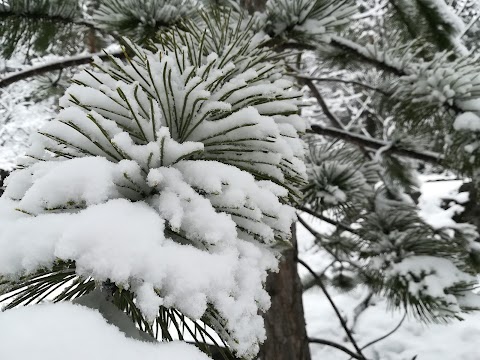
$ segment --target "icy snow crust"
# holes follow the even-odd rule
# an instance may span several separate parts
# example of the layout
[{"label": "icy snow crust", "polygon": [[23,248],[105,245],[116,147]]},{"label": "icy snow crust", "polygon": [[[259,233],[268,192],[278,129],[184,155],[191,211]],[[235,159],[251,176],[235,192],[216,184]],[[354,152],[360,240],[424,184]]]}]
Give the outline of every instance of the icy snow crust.
[{"label": "icy snow crust", "polygon": [[[54,360],[82,360],[86,359],[97,360],[110,358],[120,360],[140,359],[145,360],[172,359],[205,360],[210,359],[192,345],[179,342],[163,343],[156,344],[129,339],[113,325],[107,324],[98,312],[79,305],[64,303],[31,306],[0,313],[0,336],[2,340],[0,348],[0,359],[30,360],[36,358]],[[68,331],[65,330],[68,323]]]},{"label": "icy snow crust", "polygon": [[[287,197],[295,196],[295,184],[306,176],[303,161],[304,146],[296,132],[304,128],[295,112],[297,108],[292,99],[298,95],[289,90],[291,84],[275,75],[274,66],[262,64],[244,71],[231,63],[220,65],[218,55],[212,54],[204,59],[207,64],[190,65],[187,50],[154,54],[142,50],[135,63],[126,64],[116,61],[111,65],[96,61],[100,71],[80,73],[60,103],[63,109],[54,121],[47,124],[34,139],[23,169],[15,171],[6,181],[7,188],[0,202],[0,274],[12,279],[49,267],[57,260],[75,260],[77,275],[94,278],[98,283],[108,280],[134,292],[138,306],[149,321],[154,320],[160,305],[176,308],[191,318],[206,316],[239,356],[253,357],[266,336],[260,312],[269,309],[270,299],[263,286],[268,270],[277,270],[278,254],[277,245],[288,242],[295,214],[293,208],[286,205]],[[261,96],[266,100],[249,107],[240,99]],[[170,74],[169,84],[163,81],[164,74]]]}]

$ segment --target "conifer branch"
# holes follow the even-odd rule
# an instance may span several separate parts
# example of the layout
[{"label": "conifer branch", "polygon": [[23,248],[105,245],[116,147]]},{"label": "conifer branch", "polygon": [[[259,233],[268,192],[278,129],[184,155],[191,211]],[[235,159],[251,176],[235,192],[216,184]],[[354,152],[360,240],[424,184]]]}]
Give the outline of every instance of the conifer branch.
[{"label": "conifer branch", "polygon": [[64,25],[74,25],[83,26],[87,27],[91,29],[97,30],[94,24],[87,21],[80,20],[76,20],[72,18],[67,17],[58,15],[51,15],[36,13],[26,13],[28,12],[21,13],[17,13],[10,11],[6,12],[0,12],[0,21],[5,20],[9,18],[21,18],[26,20],[39,21],[48,21],[56,23],[60,23]]},{"label": "conifer branch", "polygon": [[334,226],[344,231],[346,231],[356,235],[358,235],[358,233],[354,230],[348,226],[344,224],[331,219],[326,217],[325,216],[314,211],[304,206],[299,206],[298,209],[315,217]]},{"label": "conifer branch", "polygon": [[304,79],[302,79],[305,84],[310,90],[325,114],[330,121],[333,126],[339,129],[343,129],[343,125],[341,121],[335,114],[331,112],[319,91],[315,85],[312,80],[303,78]]},{"label": "conifer branch", "polygon": [[297,257],[296,261],[300,264],[313,276],[327,298],[335,312],[341,324],[347,335],[347,336],[357,352],[356,359],[362,360],[366,360],[366,359],[354,338],[353,335],[347,325],[345,320],[341,314],[337,306],[328,292],[320,277],[313,271],[309,265],[304,262],[304,261]]},{"label": "conifer branch", "polygon": [[338,82],[346,84],[351,84],[360,86],[380,93],[386,96],[390,96],[391,94],[386,91],[376,87],[358,81],[352,80],[347,80],[336,78],[313,77],[311,77],[299,74],[298,74],[293,75],[297,78],[307,80],[325,82]]},{"label": "conifer branch", "polygon": [[389,143],[382,140],[367,137],[359,134],[355,134],[347,131],[335,128],[314,124],[311,128],[310,132],[343,140],[361,146],[377,150],[381,148],[388,147],[388,151],[397,155],[411,158],[435,164],[440,164],[444,159],[443,155],[434,152],[426,151],[419,151],[401,148],[397,146],[393,143]]},{"label": "conifer branch", "polygon": [[97,56],[103,60],[108,60],[111,55],[117,58],[122,58],[125,56],[122,50],[116,52],[109,53],[101,52],[92,54],[80,55],[70,57],[40,65],[31,67],[31,68],[10,74],[0,79],[0,88],[3,88],[15,82],[26,79],[30,77],[40,75],[48,72],[65,69],[65,68],[78,66],[88,64],[92,62],[94,56]]},{"label": "conifer branch", "polygon": [[[402,68],[394,65],[375,57],[369,55],[360,44],[358,44],[350,40],[343,38],[339,36],[332,36],[330,43],[330,45],[341,50],[346,53],[353,55],[359,60],[372,65],[380,69],[388,72],[399,77],[406,76],[410,74]],[[458,105],[445,102],[443,105],[447,109],[453,111],[456,115],[460,114],[464,112]]]},{"label": "conifer branch", "polygon": [[362,51],[362,46],[351,41],[338,36],[332,36],[330,43],[330,45],[343,51],[343,52],[351,54],[357,57],[358,59],[375,66],[380,69],[384,70],[398,76],[402,76],[406,74],[403,69],[394,66],[388,63],[367,55],[366,53]]}]

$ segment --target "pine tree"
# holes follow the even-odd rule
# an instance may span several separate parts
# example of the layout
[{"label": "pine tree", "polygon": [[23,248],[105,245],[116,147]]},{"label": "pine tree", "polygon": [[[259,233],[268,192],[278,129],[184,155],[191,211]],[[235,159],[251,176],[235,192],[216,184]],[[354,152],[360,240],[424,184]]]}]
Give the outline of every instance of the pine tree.
[{"label": "pine tree", "polygon": [[[97,207],[114,214],[117,208],[161,216],[165,229],[161,238],[214,256],[233,246],[238,252],[244,268],[256,269],[257,275],[241,281],[248,299],[232,297],[246,309],[234,316],[220,294],[207,294],[207,289],[191,290],[199,308],[184,302],[186,295],[137,273],[118,279],[109,271],[97,271],[90,260],[77,257],[81,250],[64,249],[41,259],[28,257],[0,268],[8,291],[15,296],[7,308],[41,299],[56,286],[68,286],[55,300],[88,299],[98,293],[128,314],[144,333],[171,340],[167,325],[189,317],[204,337],[199,320],[213,329],[237,356],[254,357],[265,335],[256,310],[267,310],[269,300],[262,287],[268,271],[275,269],[280,252],[289,247],[290,225],[295,215],[289,205],[296,206],[300,223],[315,235],[318,248],[331,259],[331,267],[319,275],[299,258],[298,262],[311,272],[310,286],[318,284],[328,297],[328,286],[348,291],[360,285],[425,322],[447,321],[479,308],[479,302],[474,292],[478,267],[478,233],[470,223],[430,224],[419,213],[417,203],[418,171],[435,172],[449,171],[471,179],[472,197],[476,192],[478,133],[480,117],[478,52],[476,46],[479,8],[474,1],[414,0],[390,0],[379,9],[376,1],[288,0],[211,2],[197,13],[196,3],[187,1],[99,1],[90,14],[75,1],[58,3],[46,0],[34,2],[4,1],[0,6],[2,19],[23,32],[3,31],[3,56],[10,56],[27,44],[27,54],[69,53],[69,44],[80,28],[92,30],[99,43],[120,42],[125,50],[95,58],[92,69],[78,73],[60,103],[62,110],[35,138],[21,169],[9,176],[3,202],[17,210],[18,222],[51,220],[60,231],[44,238],[81,238],[63,228],[69,219],[101,215]],[[291,314],[267,315],[267,342],[261,358],[309,358],[304,330],[280,345],[273,329]],[[308,145],[306,173],[302,163],[304,147],[296,134],[305,132],[298,107],[303,86],[317,103],[300,111],[311,123],[303,138]],[[316,339],[317,343],[334,346],[358,359],[367,359],[338,312],[354,352],[342,345]],[[289,274],[297,303],[300,292],[296,288],[295,249],[287,250],[281,274]],[[317,234],[304,219],[305,213],[336,226],[331,234]],[[0,87],[49,68],[43,68],[1,79]],[[53,69],[89,63],[90,55],[67,62],[60,61]],[[9,244],[20,229],[14,225],[0,239]],[[91,187],[85,173],[94,168],[98,178]],[[280,294],[278,309],[288,309],[288,295]],[[60,197],[52,187],[69,189],[70,198]],[[292,313],[297,321],[304,322],[301,306]],[[84,230],[71,221],[79,235]]]}]

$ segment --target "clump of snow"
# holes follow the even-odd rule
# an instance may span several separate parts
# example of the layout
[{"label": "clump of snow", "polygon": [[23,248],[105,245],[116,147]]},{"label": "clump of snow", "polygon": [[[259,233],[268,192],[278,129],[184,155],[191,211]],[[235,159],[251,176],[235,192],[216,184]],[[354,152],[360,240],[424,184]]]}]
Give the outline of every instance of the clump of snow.
[{"label": "clump of snow", "polygon": [[[275,269],[277,261],[274,253],[261,250],[252,244],[236,238],[235,223],[230,220],[230,237],[223,239],[224,243],[211,253],[189,245],[180,244],[165,236],[165,221],[154,209],[143,202],[133,202],[123,199],[114,199],[101,204],[90,206],[78,213],[43,214],[33,217],[14,210],[17,203],[3,198],[0,201],[3,212],[8,213],[8,217],[2,217],[0,235],[0,273],[13,277],[33,272],[42,267],[49,267],[56,259],[75,260],[77,274],[85,276],[92,276],[99,281],[110,280],[125,288],[129,288],[133,279],[143,282],[142,287],[132,289],[139,292],[138,306],[151,321],[157,313],[159,304],[175,307],[190,317],[198,319],[205,313],[208,304],[213,304],[226,321],[232,336],[240,342],[242,351],[248,353],[254,345],[253,341],[258,341],[265,338],[261,317],[257,313],[257,307],[266,310],[269,305],[269,298],[262,285],[266,277],[266,269]],[[205,219],[203,225],[217,231],[216,223],[222,221],[221,214],[214,213],[219,219]],[[161,298],[151,289],[158,289]],[[203,214],[200,208],[197,214]],[[205,236],[210,233],[205,229]]]},{"label": "clump of snow", "polygon": [[471,131],[480,131],[480,117],[475,114],[475,113],[470,112],[466,112],[457,116],[454,122],[453,126],[455,130],[460,131],[470,130]]},{"label": "clump of snow", "polygon": [[460,180],[440,181],[436,181],[426,182],[429,180],[435,180],[435,177],[429,177],[423,177],[423,181],[420,188],[421,194],[418,205],[419,209],[419,215],[430,225],[437,229],[448,227],[455,227],[459,225],[451,218],[456,214],[463,211],[464,209],[461,205],[455,204],[446,209],[442,207],[442,201],[446,198],[453,198],[457,196],[459,187],[464,183]]},{"label": "clump of snow", "polygon": [[459,283],[473,283],[475,278],[457,268],[451,260],[428,256],[413,256],[404,259],[400,262],[392,265],[385,273],[385,277],[392,277],[399,276],[408,283],[408,290],[411,295],[417,298],[428,297],[444,302],[449,311],[461,312],[461,309],[457,306],[458,301],[455,295],[447,293],[446,289],[452,288]]},{"label": "clump of snow", "polygon": [[[127,338],[118,328],[107,323],[98,312],[83,306],[65,303],[37,305],[11,310],[0,313],[0,337],[2,341],[0,348],[0,359],[28,360],[33,358],[41,360],[64,360],[67,356],[69,360],[99,359],[112,358],[120,360],[127,360],[139,358],[146,360],[171,359],[200,360],[206,360],[210,358],[193,346],[182,342],[158,343],[144,342]],[[65,330],[68,323],[68,331]]]}]

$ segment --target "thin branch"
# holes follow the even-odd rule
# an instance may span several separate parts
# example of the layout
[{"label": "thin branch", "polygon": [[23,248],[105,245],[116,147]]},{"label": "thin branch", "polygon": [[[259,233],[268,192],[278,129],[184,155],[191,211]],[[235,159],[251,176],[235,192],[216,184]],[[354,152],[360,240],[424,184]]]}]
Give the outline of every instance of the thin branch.
[{"label": "thin branch", "polygon": [[346,347],[335,342],[323,339],[315,338],[308,338],[308,341],[311,343],[323,344],[324,345],[330,346],[342,351],[351,356],[351,358],[357,359],[360,360],[364,360],[365,358],[360,356],[347,348]]},{"label": "thin branch", "polygon": [[361,350],[355,340],[350,330],[347,325],[345,320],[342,316],[338,308],[330,295],[327,290],[320,277],[311,269],[309,265],[304,262],[304,261],[297,257],[296,260],[298,263],[305,267],[315,279],[330,303],[336,314],[340,322],[350,341],[354,347],[357,353],[357,359],[362,360],[366,360],[365,356],[363,355]]},{"label": "thin branch", "polygon": [[427,162],[435,164],[440,164],[444,157],[443,155],[434,152],[426,151],[419,151],[401,148],[395,145],[395,144],[353,133],[344,130],[318,125],[311,125],[311,132],[321,135],[337,138],[361,146],[377,150],[388,146],[389,150],[388,151],[400,156],[403,156]]},{"label": "thin branch", "polygon": [[317,238],[319,238],[321,237],[319,233],[313,229],[310,225],[307,224],[305,220],[301,219],[303,218],[297,214],[297,218],[298,220],[311,234]]},{"label": "thin branch", "polygon": [[356,324],[360,315],[369,307],[370,303],[371,300],[373,296],[373,292],[369,291],[366,297],[355,307],[353,311],[353,315],[350,328],[353,333]]},{"label": "thin branch", "polygon": [[[297,214],[297,218],[300,223],[318,240],[319,240],[322,238],[321,234],[320,234],[317,232],[310,226]],[[326,251],[337,261],[341,263],[342,261],[337,255],[337,254],[333,252],[327,247],[323,247],[325,251]]]},{"label": "thin branch", "polygon": [[[385,339],[395,333],[401,326],[406,318],[407,314],[407,312],[405,312],[402,318],[395,328],[386,334],[378,338],[373,340],[366,344],[360,349],[363,350],[368,347],[373,345]],[[348,360],[350,360],[353,358],[355,358],[355,356],[351,355],[351,358]],[[416,357],[415,356],[412,360],[416,359]]]},{"label": "thin branch", "polygon": [[350,232],[350,233],[358,235],[358,232],[351,228],[349,226],[326,217],[325,216],[314,211],[304,206],[299,206],[298,209],[311,215],[338,228],[342,230]]},{"label": "thin branch", "polygon": [[[337,129],[345,130],[345,127],[342,122],[335,114],[331,112],[323,97],[312,80],[308,79],[301,80],[307,85],[316,99],[323,111],[334,127],[339,128]],[[369,154],[367,150],[362,147],[359,147],[363,153],[365,157],[371,159],[371,155]]]},{"label": "thin branch", "polygon": [[[330,43],[330,45],[343,51],[343,52],[352,54],[361,60],[374,66],[378,68],[400,77],[408,74],[405,69],[389,64],[382,60],[375,57],[369,55],[363,51],[363,46],[354,42],[339,36],[332,36]],[[454,104],[448,104],[446,101],[442,104],[445,108],[454,112],[457,114],[460,114],[464,112],[458,105]]]},{"label": "thin branch", "polygon": [[27,19],[29,20],[43,22],[49,21],[57,23],[61,23],[67,25],[73,25],[84,26],[93,29],[97,30],[94,24],[87,21],[81,20],[77,20],[73,18],[66,17],[57,15],[52,15],[35,13],[16,13],[11,11],[9,12],[0,12],[0,19],[14,18],[14,17]]},{"label": "thin branch", "polygon": [[74,56],[36,66],[17,72],[7,75],[0,79],[0,88],[3,88],[15,82],[29,78],[34,76],[43,74],[47,72],[65,69],[65,68],[88,64],[92,62],[95,55],[104,60],[108,60],[110,56],[121,58],[125,56],[122,50],[110,53],[98,52],[98,53]]},{"label": "thin branch", "polygon": [[[480,18],[480,13],[478,14],[472,18],[468,25],[467,25],[459,36],[456,37],[459,39],[461,39],[471,28]],[[466,1],[465,4],[467,3]]]},{"label": "thin branch", "polygon": [[354,43],[351,41],[338,36],[333,36],[329,44],[347,53],[353,54],[358,58],[377,67],[381,69],[389,72],[395,75],[400,76],[406,75],[405,71],[402,69],[389,64],[376,58],[367,55],[361,51],[362,46]]},{"label": "thin branch", "polygon": [[310,90],[325,114],[330,121],[333,126],[340,129],[343,129],[343,125],[341,121],[336,115],[332,113],[323,98],[319,91],[315,85],[312,80],[303,78],[302,80],[304,83]]},{"label": "thin branch", "polygon": [[[315,279],[312,276],[311,278],[303,279],[302,280],[302,290],[303,292],[313,287],[316,283]],[[325,276],[326,273],[338,260],[335,259],[329,263],[323,270],[318,273],[318,276],[321,277]]]},{"label": "thin branch", "polygon": [[63,71],[63,69],[60,69],[57,77],[51,84],[51,86],[56,86],[59,82],[61,78]]},{"label": "thin branch", "polygon": [[390,96],[391,94],[379,88],[377,88],[368,84],[353,80],[347,80],[336,78],[313,77],[307,76],[305,75],[295,74],[293,76],[300,79],[316,81],[325,82],[338,82],[346,84],[351,84],[360,86],[380,93],[386,96]]},{"label": "thin branch", "polygon": [[374,340],[373,340],[366,344],[361,348],[362,350],[372,345],[385,339],[390,336],[398,330],[403,323],[406,318],[407,313],[406,311],[404,315],[396,327],[392,330],[386,334]]}]

